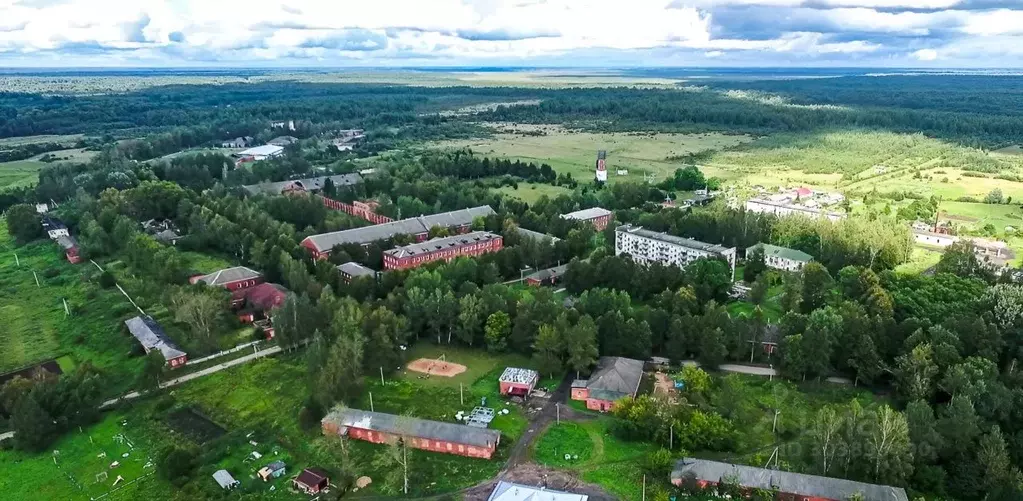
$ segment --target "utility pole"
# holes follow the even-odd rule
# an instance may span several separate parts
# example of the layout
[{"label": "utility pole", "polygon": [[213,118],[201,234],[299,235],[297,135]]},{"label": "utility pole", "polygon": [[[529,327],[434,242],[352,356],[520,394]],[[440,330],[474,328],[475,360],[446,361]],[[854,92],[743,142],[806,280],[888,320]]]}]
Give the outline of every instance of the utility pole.
[{"label": "utility pole", "polygon": [[374,412],[373,400],[372,396],[372,392],[369,392],[369,401],[371,409],[371,412]]},{"label": "utility pole", "polygon": [[673,449],[673,422],[670,427],[669,436],[669,450]]},{"label": "utility pole", "polygon": [[16,259],[16,264],[19,268],[20,266],[20,259],[18,257],[17,253],[14,253],[14,255]]},{"label": "utility pole", "polygon": [[35,283],[37,284],[37,287],[41,287],[38,277],[35,271],[33,271],[33,275],[35,279]]},{"label": "utility pole", "polygon": [[779,413],[780,415],[780,410],[776,409],[775,414],[773,419],[772,432],[773,435],[776,431],[776,429]]},{"label": "utility pole", "polygon": [[645,490],[646,480],[646,476],[644,473],[643,477],[642,488],[642,500],[645,501]]},{"label": "utility pole", "polygon": [[380,369],[380,373],[381,383],[383,385],[385,384],[383,370],[381,365]]},{"label": "utility pole", "polygon": [[560,424],[560,403],[558,402],[556,402],[556,408],[557,424],[561,425]]},{"label": "utility pole", "polygon": [[459,386],[460,390],[460,405],[464,406],[464,396],[463,385],[461,382]]}]

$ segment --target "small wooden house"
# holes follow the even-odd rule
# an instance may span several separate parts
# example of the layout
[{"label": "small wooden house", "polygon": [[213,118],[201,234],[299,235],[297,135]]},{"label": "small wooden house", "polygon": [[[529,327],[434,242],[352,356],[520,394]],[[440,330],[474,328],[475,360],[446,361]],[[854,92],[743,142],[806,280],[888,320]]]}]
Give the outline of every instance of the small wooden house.
[{"label": "small wooden house", "polygon": [[298,491],[303,492],[309,495],[315,495],[326,489],[329,484],[329,478],[326,472],[318,468],[305,468],[293,481],[293,485]]},{"label": "small wooden house", "polygon": [[280,460],[277,460],[260,469],[257,473],[257,476],[266,482],[272,479],[279,478],[285,474],[286,466],[284,462]]}]

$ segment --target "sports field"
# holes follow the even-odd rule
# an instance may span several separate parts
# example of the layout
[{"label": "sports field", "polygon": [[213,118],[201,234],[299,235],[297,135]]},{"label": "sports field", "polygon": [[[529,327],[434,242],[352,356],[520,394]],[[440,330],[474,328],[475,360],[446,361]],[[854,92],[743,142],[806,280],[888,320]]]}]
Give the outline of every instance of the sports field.
[{"label": "sports field", "polygon": [[[500,126],[496,135],[488,139],[444,141],[433,145],[442,148],[470,148],[478,154],[494,158],[503,158],[548,164],[559,173],[571,174],[577,180],[586,182],[593,179],[597,150],[607,150],[607,166],[609,182],[625,179],[632,180],[643,180],[645,174],[660,179],[671,174],[683,165],[681,158],[685,155],[734,146],[751,141],[751,137],[743,135],[728,135],[717,133],[690,134],[644,133],[600,133],[571,131],[555,125],[527,126]],[[719,175],[712,170],[708,175]],[[617,174],[620,170],[628,173]]]}]

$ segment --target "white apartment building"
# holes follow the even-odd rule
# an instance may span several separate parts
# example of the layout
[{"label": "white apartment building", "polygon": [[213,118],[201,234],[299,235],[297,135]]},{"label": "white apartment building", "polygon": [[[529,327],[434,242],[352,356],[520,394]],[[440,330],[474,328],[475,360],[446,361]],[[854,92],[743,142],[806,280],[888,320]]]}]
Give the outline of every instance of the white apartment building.
[{"label": "white apartment building", "polygon": [[750,212],[773,214],[780,216],[800,215],[812,218],[826,218],[832,221],[836,221],[845,218],[845,214],[816,209],[800,205],[773,201],[764,199],[751,199],[746,202],[746,210]]},{"label": "white apartment building", "polygon": [[700,258],[722,258],[729,264],[733,277],[736,263],[736,249],[657,232],[629,225],[624,225],[616,228],[616,236],[615,247],[616,255],[629,254],[634,261],[644,264],[649,264],[655,262],[683,267]]}]

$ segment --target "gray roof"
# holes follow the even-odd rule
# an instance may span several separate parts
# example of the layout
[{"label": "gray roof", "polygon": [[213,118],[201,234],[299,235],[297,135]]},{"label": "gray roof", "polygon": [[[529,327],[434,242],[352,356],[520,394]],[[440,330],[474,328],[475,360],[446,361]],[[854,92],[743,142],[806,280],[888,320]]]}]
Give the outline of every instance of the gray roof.
[{"label": "gray roof", "polygon": [[496,430],[472,427],[465,425],[441,422],[354,409],[345,409],[331,412],[321,421],[334,424],[340,428],[349,427],[429,439],[482,447],[489,447],[497,444],[500,438],[500,432]]},{"label": "gray roof", "polygon": [[253,147],[237,153],[234,155],[239,157],[246,156],[272,156],[278,154],[283,151],[283,147],[275,145],[266,144],[264,145]]},{"label": "gray roof", "polygon": [[147,353],[154,349],[159,350],[167,361],[187,354],[177,347],[169,337],[167,337],[162,328],[153,318],[148,316],[137,316],[125,321],[125,324],[130,332],[142,345]]},{"label": "gray roof", "polygon": [[634,227],[630,225],[624,225],[616,228],[616,232],[625,232],[656,240],[662,241],[710,253],[723,253],[734,249],[720,245],[707,243],[696,240],[644,229],[641,227]]},{"label": "gray roof", "polygon": [[337,175],[267,183],[252,185],[246,185],[241,187],[250,194],[254,195],[259,194],[265,194],[280,195],[285,189],[292,188],[300,188],[306,191],[314,192],[322,190],[326,179],[330,179],[334,186],[350,186],[358,184],[362,182],[362,176],[357,173],[351,173]]},{"label": "gray roof", "polygon": [[498,235],[484,231],[477,231],[464,234],[450,236],[431,239],[426,241],[398,247],[385,251],[383,253],[398,258],[409,256],[421,255],[446,249],[461,247],[467,245],[471,245],[483,241],[488,241],[497,238],[502,238]]},{"label": "gray roof", "polygon": [[597,367],[588,380],[586,386],[590,391],[592,396],[608,400],[615,400],[629,396],[633,396],[638,390],[643,374],[644,361],[620,357],[601,357],[598,361]]},{"label": "gray roof", "polygon": [[672,480],[682,479],[688,473],[694,474],[697,479],[717,483],[723,478],[735,478],[741,486],[764,489],[776,489],[780,492],[805,496],[833,499],[847,499],[858,493],[863,495],[865,501],[909,501],[904,489],[896,487],[871,484],[841,479],[740,465],[690,458],[686,458],[677,462],[671,476]]},{"label": "gray roof", "polygon": [[790,210],[819,215],[825,215],[830,217],[845,218],[845,214],[829,211],[822,210],[795,204],[775,202],[764,199],[751,199],[747,201],[757,204],[782,208]]},{"label": "gray roof", "polygon": [[243,266],[238,266],[217,271],[201,277],[197,280],[205,283],[210,286],[221,286],[236,281],[259,278],[262,274]]},{"label": "gray roof", "polygon": [[551,490],[539,487],[530,487],[525,485],[512,483],[504,481],[500,481],[488,499],[488,501],[587,501],[589,496],[581,494],[575,494]]},{"label": "gray roof", "polygon": [[337,266],[338,270],[352,277],[374,276],[376,272],[375,271],[356,262],[348,262]]},{"label": "gray roof", "polygon": [[53,240],[64,249],[69,250],[77,246],[76,240],[72,237],[68,235],[59,235]]},{"label": "gray roof", "polygon": [[284,146],[289,145],[298,141],[298,138],[291,136],[286,135],[284,136],[279,136],[268,141],[267,145]]},{"label": "gray roof", "polygon": [[554,236],[516,226],[516,232],[521,236],[528,239],[536,241],[543,241],[544,239],[548,239],[552,245],[562,240]]},{"label": "gray roof", "polygon": [[584,209],[561,215],[562,218],[567,219],[580,220],[585,221],[611,214],[611,211],[598,207]]},{"label": "gray roof", "polygon": [[469,226],[476,217],[483,217],[495,214],[494,210],[487,205],[477,207],[400,220],[382,224],[310,236],[305,239],[312,243],[316,249],[322,252],[331,250],[334,246],[342,244],[364,244],[376,241],[389,239],[397,235],[408,235],[428,233],[431,228],[437,226],[446,227]]},{"label": "gray roof", "polygon": [[181,238],[183,238],[173,230],[169,229],[164,230],[154,234],[154,238],[159,241],[164,242],[172,242]]},{"label": "gray roof", "polygon": [[533,279],[542,281],[563,276],[567,272],[568,264],[558,266],[537,271],[525,277],[527,279]]},{"label": "gray roof", "polygon": [[239,482],[227,471],[222,469],[215,472],[212,476],[216,480],[220,487],[225,489],[230,488]]}]

